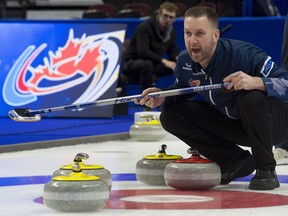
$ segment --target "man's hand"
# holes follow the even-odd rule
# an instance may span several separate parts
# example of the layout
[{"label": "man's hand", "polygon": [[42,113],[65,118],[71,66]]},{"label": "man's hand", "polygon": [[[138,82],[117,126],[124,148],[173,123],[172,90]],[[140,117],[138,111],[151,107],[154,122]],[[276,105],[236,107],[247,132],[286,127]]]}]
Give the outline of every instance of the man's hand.
[{"label": "man's hand", "polygon": [[173,70],[174,71],[176,66],[176,62],[168,60],[163,58],[161,62],[167,67]]},{"label": "man's hand", "polygon": [[266,91],[265,85],[260,77],[253,77],[247,74],[242,71],[238,71],[236,72],[231,74],[225,78],[224,78],[223,82],[230,82],[227,88],[230,89],[234,88],[234,90],[253,90],[253,89],[257,90]]},{"label": "man's hand", "polygon": [[150,98],[147,96],[148,94],[153,92],[157,92],[161,91],[161,89],[153,87],[152,88],[148,88],[143,91],[142,94],[142,99],[140,100],[134,100],[135,105],[136,104],[145,105],[148,107],[153,108],[160,106],[165,101],[165,97],[157,98]]}]

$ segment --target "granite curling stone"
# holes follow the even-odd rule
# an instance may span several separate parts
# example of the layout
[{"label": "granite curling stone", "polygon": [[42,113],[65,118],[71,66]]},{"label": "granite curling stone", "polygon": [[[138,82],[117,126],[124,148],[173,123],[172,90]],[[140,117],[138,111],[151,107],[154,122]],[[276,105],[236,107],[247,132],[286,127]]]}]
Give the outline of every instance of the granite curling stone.
[{"label": "granite curling stone", "polygon": [[89,157],[89,155],[85,153],[78,153],[75,157],[72,163],[61,167],[53,173],[52,177],[59,176],[66,176],[72,173],[73,171],[73,166],[76,162],[77,163],[79,164],[82,171],[84,173],[87,175],[98,176],[100,177],[100,179],[107,183],[109,187],[109,190],[111,190],[112,184],[112,176],[110,171],[106,169],[101,165],[88,165],[84,164],[82,160],[87,160]]},{"label": "granite curling stone", "polygon": [[97,210],[105,207],[109,199],[109,187],[106,182],[102,181],[98,176],[91,176],[84,174],[81,170],[79,163],[75,163],[73,166],[73,171],[70,175],[66,176],[57,176],[52,178],[52,180],[45,184],[44,188],[43,199],[44,205],[52,209],[64,212],[85,212]]},{"label": "granite curling stone", "polygon": [[129,133],[131,138],[137,141],[158,141],[162,139],[166,136],[167,133],[163,128],[159,120],[159,114],[161,112],[139,112],[134,114],[134,124],[130,126],[130,128]]},{"label": "granite curling stone", "polygon": [[145,183],[149,185],[167,185],[165,184],[164,175],[164,170],[166,165],[172,162],[177,159],[181,159],[182,157],[178,155],[167,155],[165,149],[166,151],[167,146],[162,144],[160,149],[156,155],[148,155],[146,156],[142,159],[137,162],[136,167],[136,177],[138,181]]},{"label": "granite curling stone", "polygon": [[190,158],[186,159],[175,160],[174,162],[169,164],[165,167],[164,174],[165,183],[169,186],[176,189],[193,190],[204,190],[212,188],[220,184],[221,178],[221,174],[220,167],[215,163],[208,159],[202,158],[199,154],[197,150],[193,150],[189,149],[188,153],[193,155]]}]

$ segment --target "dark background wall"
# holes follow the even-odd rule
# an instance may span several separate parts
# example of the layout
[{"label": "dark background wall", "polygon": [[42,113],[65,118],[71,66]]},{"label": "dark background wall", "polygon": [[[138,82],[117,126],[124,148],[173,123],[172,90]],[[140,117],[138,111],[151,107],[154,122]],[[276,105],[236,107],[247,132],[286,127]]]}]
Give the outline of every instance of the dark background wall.
[{"label": "dark background wall", "polygon": [[[280,64],[281,56],[281,50],[285,17],[245,17],[237,18],[222,17],[220,20],[220,29],[222,29],[231,23],[232,28],[222,35],[224,37],[236,39],[243,40],[253,43],[261,48],[267,52],[274,60],[278,64]],[[103,20],[97,19],[97,22],[106,23],[127,23],[127,29],[125,38],[130,39],[134,33],[135,29],[139,23],[144,21],[140,19],[115,19]],[[180,50],[185,49],[183,31],[183,18],[177,18],[177,19],[174,25],[176,29],[177,33],[177,39]]]}]

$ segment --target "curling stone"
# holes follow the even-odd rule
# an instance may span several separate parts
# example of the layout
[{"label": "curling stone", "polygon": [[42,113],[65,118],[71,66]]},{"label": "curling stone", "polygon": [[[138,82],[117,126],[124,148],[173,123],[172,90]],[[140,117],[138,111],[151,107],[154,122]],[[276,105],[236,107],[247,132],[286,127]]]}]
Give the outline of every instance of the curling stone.
[{"label": "curling stone", "polygon": [[202,158],[199,154],[197,150],[188,149],[188,153],[193,155],[189,159],[184,159],[176,160],[166,166],[164,172],[164,178],[167,185],[174,188],[178,189],[193,190],[203,190],[212,188],[220,184],[221,177],[221,173],[220,168],[217,164],[206,158]]},{"label": "curling stone", "polygon": [[167,185],[165,184],[164,175],[164,170],[166,165],[172,162],[177,159],[181,159],[183,157],[176,155],[167,155],[165,151],[167,147],[167,146],[162,144],[160,149],[156,155],[149,155],[138,161],[136,165],[136,176],[137,180],[147,184],[150,185]]},{"label": "curling stone", "polygon": [[141,122],[146,121],[146,119],[142,117],[145,116],[153,116],[153,119],[158,119],[159,121],[161,112],[157,111],[146,111],[142,112],[135,112],[134,115],[134,122]]},{"label": "curling stone", "polygon": [[79,163],[73,163],[73,171],[67,176],[56,176],[52,178],[52,180],[45,184],[44,188],[43,199],[44,205],[52,209],[65,212],[80,212],[93,211],[105,207],[109,199],[109,187],[106,182],[102,181],[98,176],[91,176],[84,174],[81,170]]},{"label": "curling stone", "polygon": [[69,175],[73,170],[73,166],[76,162],[77,163],[79,164],[82,171],[84,173],[87,175],[98,176],[105,182],[108,184],[109,188],[109,190],[111,190],[112,184],[112,176],[109,170],[105,169],[103,166],[99,165],[87,165],[82,162],[82,160],[87,160],[89,157],[89,155],[85,153],[78,153],[75,157],[73,162],[71,164],[67,165],[65,165],[61,167],[53,173],[52,177],[58,176]]},{"label": "curling stone", "polygon": [[164,138],[165,137],[167,133],[163,128],[159,120],[159,118],[160,112],[136,112],[134,115],[134,123],[130,128],[129,133],[131,138],[137,141],[158,141]]}]

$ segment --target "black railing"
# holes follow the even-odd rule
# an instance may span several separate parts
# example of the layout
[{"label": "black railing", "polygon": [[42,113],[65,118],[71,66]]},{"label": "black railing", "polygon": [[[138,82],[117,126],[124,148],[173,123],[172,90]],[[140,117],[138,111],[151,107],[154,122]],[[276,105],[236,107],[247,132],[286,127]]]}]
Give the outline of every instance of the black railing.
[{"label": "black railing", "polygon": [[[49,10],[53,11],[68,10],[83,10],[83,11],[89,7],[88,1],[79,0],[78,3],[71,1],[66,1],[67,3],[65,5],[65,1],[47,0],[0,0],[0,18],[26,18],[27,10]],[[248,17],[254,16],[255,12],[255,8],[253,9],[255,2],[269,2],[269,0],[230,0],[211,0],[210,2],[218,3],[224,6],[223,16],[237,17],[241,16]],[[270,2],[274,4],[279,10],[279,15],[286,16],[288,9],[288,0],[271,0]],[[194,6],[198,3],[209,2],[204,0],[174,0],[174,2],[182,2],[187,3],[188,8]],[[147,0],[146,2],[153,4],[156,9],[159,5],[156,6],[155,4],[160,4],[166,0],[157,0],[159,1],[151,0],[152,1]],[[124,4],[128,2],[142,2],[139,0],[129,0],[123,1],[117,0],[116,2]],[[113,3],[113,0],[99,0],[99,3],[103,2],[104,3]],[[96,0],[92,3],[98,4]],[[118,5],[119,11],[121,6]]]}]

